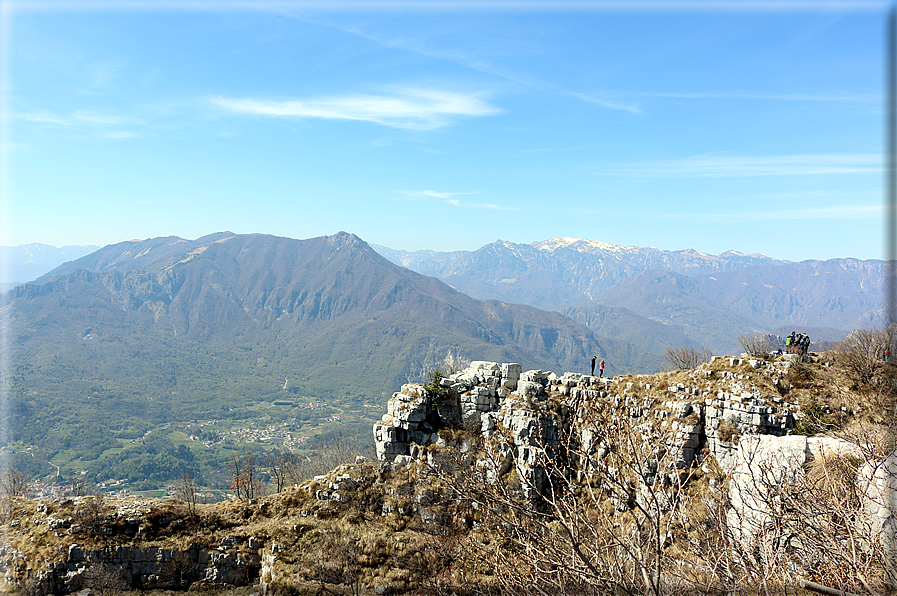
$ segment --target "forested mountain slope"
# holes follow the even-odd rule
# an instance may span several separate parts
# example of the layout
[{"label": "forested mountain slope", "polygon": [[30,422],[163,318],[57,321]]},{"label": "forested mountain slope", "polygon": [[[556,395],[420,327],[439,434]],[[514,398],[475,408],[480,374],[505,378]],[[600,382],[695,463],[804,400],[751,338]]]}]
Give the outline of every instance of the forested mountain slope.
[{"label": "forested mountain slope", "polygon": [[585,370],[592,355],[608,360],[608,372],[656,371],[658,359],[624,342],[599,338],[586,327],[557,313],[496,301],[477,301],[437,281],[392,264],[351,233],[301,240],[269,236],[221,233],[194,241],[168,237],[113,245],[61,267],[35,282],[11,290],[4,308],[12,351],[11,440],[21,448],[41,446],[45,462],[64,452],[72,466],[84,466],[159,424],[252,415],[245,407],[297,395],[339,406],[344,421],[355,410],[359,422],[374,414],[359,410],[363,402],[383,403],[395,386],[440,365],[447,355],[530,362],[546,369]]}]

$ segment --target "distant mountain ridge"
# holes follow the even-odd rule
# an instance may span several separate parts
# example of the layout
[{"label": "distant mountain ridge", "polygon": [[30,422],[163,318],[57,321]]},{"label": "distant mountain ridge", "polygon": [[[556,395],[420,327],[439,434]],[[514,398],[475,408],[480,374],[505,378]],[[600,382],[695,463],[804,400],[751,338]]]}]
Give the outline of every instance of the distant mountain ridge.
[{"label": "distant mountain ridge", "polygon": [[0,282],[4,287],[0,289],[31,281],[64,263],[79,258],[97,250],[100,246],[66,246],[58,247],[37,243],[14,246],[0,246]]},{"label": "distant mountain ridge", "polygon": [[760,255],[745,255],[732,251],[719,256],[713,256],[690,249],[679,251],[664,251],[656,248],[614,245],[597,241],[572,238],[556,238],[529,244],[517,244],[500,240],[473,251],[436,252],[427,250],[410,252],[373,245],[376,250],[394,262],[426,275],[432,275],[477,298],[495,298],[553,309],[585,300],[593,300],[604,291],[639,273],[650,270],[663,270],[685,275],[716,272],[758,264],[783,264],[788,262]]},{"label": "distant mountain ridge", "polygon": [[[606,360],[608,375],[657,371],[666,347],[707,346],[722,354],[743,330],[769,331],[777,317],[794,323],[795,330],[834,335],[854,318],[874,318],[882,263],[848,260],[790,263],[755,255],[706,256],[696,251],[668,252],[569,239],[542,242],[537,246],[497,242],[472,253],[421,253],[403,258],[451,270],[452,285],[392,263],[355,235],[344,233],[302,240],[258,234],[220,232],[193,241],[174,236],[116,243],[65,263],[34,281],[8,291],[0,305],[10,347],[9,440],[40,449],[45,462],[59,456],[81,468],[115,461],[119,440],[133,440],[159,424],[224,418],[242,420],[258,416],[262,406],[284,400],[324,401],[351,424],[369,423],[369,402],[383,402],[395,388],[436,368],[450,355],[463,359],[526,363],[544,370],[587,371],[592,355]],[[512,296],[544,302],[575,298],[558,313],[513,302]],[[500,298],[478,300],[460,291],[466,281],[485,292],[506,291]],[[165,464],[170,473],[188,460],[189,450]],[[657,269],[662,263],[677,271]]]},{"label": "distant mountain ridge", "polygon": [[[598,334],[622,339],[648,335],[655,349],[681,340],[683,336],[694,345],[705,345],[718,352],[737,350],[737,336],[789,325],[839,329],[848,329],[880,321],[883,302],[883,261],[850,259],[792,262],[756,253],[748,255],[733,250],[714,256],[691,249],[666,251],[651,247],[623,246],[576,238],[555,238],[528,244],[517,244],[500,240],[473,251],[401,251],[379,246],[373,247],[394,262],[439,279],[478,299],[491,298],[559,310],[586,322]],[[585,315],[588,303],[625,309],[628,327],[608,327],[608,318]],[[665,325],[649,329],[632,314]]]}]

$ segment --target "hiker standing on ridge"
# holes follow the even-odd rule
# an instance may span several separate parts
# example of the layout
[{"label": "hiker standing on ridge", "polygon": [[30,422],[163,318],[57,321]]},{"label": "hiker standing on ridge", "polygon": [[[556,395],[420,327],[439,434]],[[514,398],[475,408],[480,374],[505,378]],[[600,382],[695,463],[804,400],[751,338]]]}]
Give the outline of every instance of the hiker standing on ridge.
[{"label": "hiker standing on ridge", "polygon": [[594,376],[596,361],[596,356],[593,356],[591,359],[591,376]]},{"label": "hiker standing on ridge", "polygon": [[600,361],[599,368],[599,378],[603,377],[603,374],[605,366],[605,362],[603,359]]}]

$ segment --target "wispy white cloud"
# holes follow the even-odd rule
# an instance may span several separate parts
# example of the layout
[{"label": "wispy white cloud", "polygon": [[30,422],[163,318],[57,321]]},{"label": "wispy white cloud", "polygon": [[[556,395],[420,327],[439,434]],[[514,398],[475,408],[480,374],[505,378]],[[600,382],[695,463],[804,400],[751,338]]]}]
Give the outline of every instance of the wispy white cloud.
[{"label": "wispy white cloud", "polygon": [[[598,106],[610,109],[627,111],[631,113],[638,113],[642,110],[638,104],[621,100],[619,97],[605,97],[573,91],[525,72],[515,71],[500,67],[491,60],[482,56],[455,48],[447,49],[434,47],[425,40],[409,36],[401,37],[377,35],[359,26],[341,26],[330,22],[314,21],[318,24],[330,27],[362,38],[381,46],[409,52],[423,56],[456,64],[483,74],[499,78],[517,85],[538,91],[570,97]],[[512,40],[505,40],[501,49],[505,51]],[[527,52],[515,46],[516,53]]]},{"label": "wispy white cloud", "polygon": [[502,207],[498,205],[490,203],[464,202],[457,199],[450,199],[445,202],[456,207],[495,210],[511,210],[508,208]]},{"label": "wispy white cloud", "polygon": [[[78,110],[64,116],[45,111],[26,113],[18,115],[20,119],[30,122],[70,127],[91,127],[103,130],[108,126],[139,125],[144,124],[139,120],[134,118],[101,114],[86,110]],[[103,136],[110,136],[107,130]]]},{"label": "wispy white cloud", "polygon": [[132,124],[140,122],[135,119],[126,117],[114,116],[98,114],[92,111],[79,110],[71,113],[71,119],[77,122],[89,124],[109,125]]},{"label": "wispy white cloud", "polygon": [[453,197],[468,195],[473,195],[480,194],[482,191],[456,192],[440,192],[432,190],[414,191],[400,190],[399,193],[415,199],[436,200],[455,207],[464,208],[484,209],[495,210],[517,210],[491,203],[463,201]]},{"label": "wispy white cloud", "polygon": [[592,95],[576,92],[567,91],[564,93],[588,103],[611,109],[627,111],[634,114],[640,113],[642,110],[639,104],[631,102],[626,102],[616,99],[604,97],[596,97]]},{"label": "wispy white cloud", "polygon": [[38,112],[34,113],[21,114],[19,118],[26,121],[40,123],[64,125],[70,124],[70,122],[65,119],[48,112]]},{"label": "wispy white cloud", "polygon": [[425,190],[421,191],[411,190],[400,190],[399,193],[414,198],[446,199],[450,199],[452,197],[462,195],[471,195],[478,194],[482,191],[456,192],[440,192],[432,190]]},{"label": "wispy white cloud", "polygon": [[630,176],[669,177],[742,177],[847,174],[879,174],[882,168],[882,156],[878,154],[807,154],[803,155],[763,156],[740,156],[702,155],[673,160],[649,161],[637,163],[608,164],[599,168],[603,173]]},{"label": "wispy white cloud", "polygon": [[483,97],[484,93],[464,93],[416,88],[404,88],[390,95],[361,94],[312,98],[305,100],[288,100],[284,101],[214,97],[208,99],[215,105],[234,112],[275,117],[315,118],[366,121],[397,128],[417,130],[430,130],[448,125],[460,118],[486,116],[499,114],[503,110],[488,103]]}]

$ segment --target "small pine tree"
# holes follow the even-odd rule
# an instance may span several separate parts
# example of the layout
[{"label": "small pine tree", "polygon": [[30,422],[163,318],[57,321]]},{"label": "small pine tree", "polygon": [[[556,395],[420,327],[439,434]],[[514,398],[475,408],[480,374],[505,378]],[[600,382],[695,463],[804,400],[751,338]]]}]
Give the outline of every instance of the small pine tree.
[{"label": "small pine tree", "polygon": [[433,372],[431,380],[424,384],[424,389],[434,405],[438,405],[449,395],[450,389],[441,385],[441,380],[446,377],[439,368]]}]

